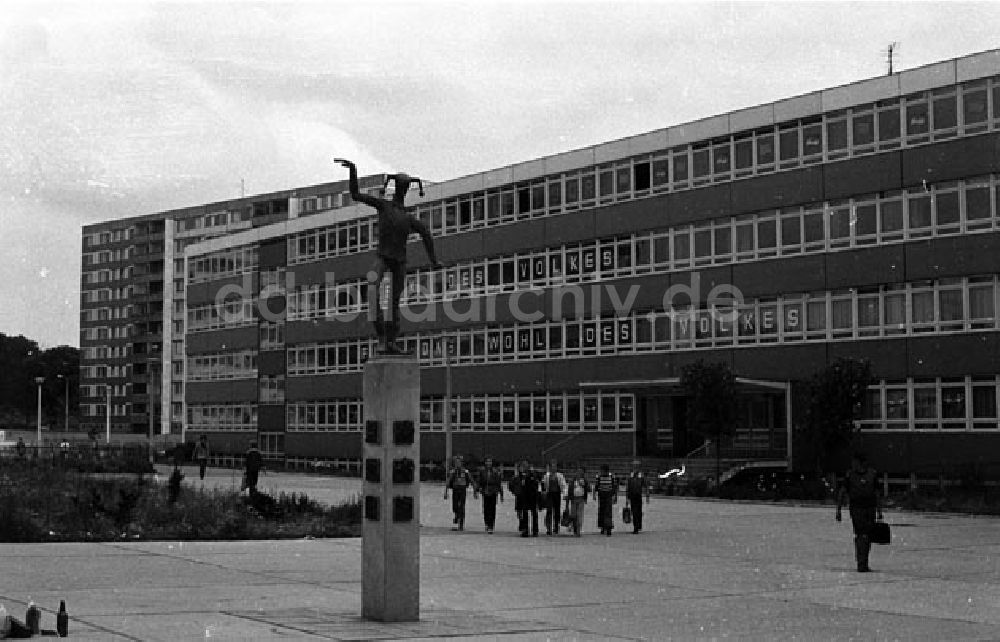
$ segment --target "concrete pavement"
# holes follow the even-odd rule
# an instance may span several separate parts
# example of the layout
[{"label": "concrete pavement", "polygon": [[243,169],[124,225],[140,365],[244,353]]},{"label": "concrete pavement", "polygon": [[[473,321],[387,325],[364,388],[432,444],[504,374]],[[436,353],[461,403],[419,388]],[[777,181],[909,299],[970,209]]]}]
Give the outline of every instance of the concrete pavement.
[{"label": "concrete pavement", "polygon": [[[500,505],[496,534],[484,533],[478,502],[470,502],[466,532],[452,533],[449,507],[440,485],[424,484],[421,505],[421,622],[384,624],[360,620],[361,539],[271,541],[0,545],[0,602],[21,618],[30,597],[43,609],[43,628],[54,629],[59,599],[68,601],[71,640],[277,640],[463,639],[538,640],[798,639],[1000,639],[1000,519],[887,512],[895,536],[892,546],[874,548],[871,575],[854,573],[849,522],[835,523],[832,507],[803,507],[655,498],[647,507],[647,530],[638,536],[619,528],[610,539],[596,533],[596,512],[591,506],[585,537],[517,537],[511,501]],[[261,488],[303,492],[322,501],[336,501],[360,492],[360,480],[273,473],[262,478]],[[237,483],[230,471],[211,470],[206,486]],[[198,484],[196,471],[188,469],[188,480]]]}]

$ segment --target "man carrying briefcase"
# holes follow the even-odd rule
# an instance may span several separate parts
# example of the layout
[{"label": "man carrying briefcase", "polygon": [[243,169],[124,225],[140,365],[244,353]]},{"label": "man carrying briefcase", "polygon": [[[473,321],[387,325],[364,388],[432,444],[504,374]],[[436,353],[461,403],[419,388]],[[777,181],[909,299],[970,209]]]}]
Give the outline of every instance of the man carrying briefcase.
[{"label": "man carrying briefcase", "polygon": [[872,541],[872,535],[875,528],[876,519],[881,520],[883,516],[879,501],[876,471],[867,464],[867,459],[864,453],[858,452],[852,456],[852,467],[847,473],[839,490],[836,513],[836,520],[841,521],[842,517],[841,508],[846,497],[849,503],[849,508],[855,539],[855,550],[858,572],[871,572],[868,559]]}]

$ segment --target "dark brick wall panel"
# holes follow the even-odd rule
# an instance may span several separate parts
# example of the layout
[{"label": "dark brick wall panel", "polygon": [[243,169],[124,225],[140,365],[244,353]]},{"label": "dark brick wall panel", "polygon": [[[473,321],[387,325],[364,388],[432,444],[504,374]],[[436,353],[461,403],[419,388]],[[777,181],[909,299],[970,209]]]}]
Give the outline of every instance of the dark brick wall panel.
[{"label": "dark brick wall panel", "polygon": [[1000,272],[1000,233],[991,233],[940,238],[905,244],[906,280],[933,279],[954,276],[992,274]]},{"label": "dark brick wall panel", "polygon": [[185,348],[187,355],[221,352],[232,352],[245,349],[257,349],[259,342],[258,329],[255,325],[237,328],[224,329],[218,331],[193,333],[186,335]]},{"label": "dark brick wall panel", "polygon": [[185,398],[188,404],[197,403],[218,403],[251,401],[256,403],[257,397],[257,378],[229,381],[189,382],[185,389]]},{"label": "dark brick wall panel", "polygon": [[286,378],[286,402],[332,399],[350,399],[361,398],[363,391],[363,381],[361,373],[352,373],[348,374],[312,375],[290,377]]},{"label": "dark brick wall panel", "polygon": [[552,246],[590,240],[596,237],[596,210],[589,210],[568,212],[557,216],[545,218],[545,241],[546,245]]},{"label": "dark brick wall panel", "polygon": [[900,151],[880,154],[832,163],[823,166],[824,178],[824,195],[826,199],[840,199],[863,194],[900,189],[902,185],[902,164]]},{"label": "dark brick wall panel", "polygon": [[745,299],[787,293],[798,293],[824,289],[826,285],[826,261],[823,255],[810,255],[771,261],[766,261],[736,265],[732,266],[733,282]]},{"label": "dark brick wall panel", "polygon": [[823,168],[817,166],[803,169],[778,173],[732,183],[732,213],[737,214],[790,206],[819,201],[823,200]]},{"label": "dark brick wall panel", "polygon": [[258,354],[258,373],[265,375],[278,375],[285,374],[286,368],[286,354],[284,350],[276,350],[272,351],[263,351]]},{"label": "dark brick wall panel", "polygon": [[698,189],[678,192],[667,195],[666,217],[663,223],[662,227],[677,225],[731,215],[733,211],[733,202],[730,184],[721,184]]},{"label": "dark brick wall panel", "polygon": [[260,432],[267,432],[271,433],[280,432],[285,432],[286,428],[286,414],[284,405],[262,405],[258,405],[258,428]]},{"label": "dark brick wall panel", "polygon": [[986,135],[959,139],[902,150],[902,180],[904,186],[918,185],[924,180],[931,183],[956,179],[989,172],[995,160],[994,151],[998,134]]},{"label": "dark brick wall panel", "polygon": [[897,283],[905,280],[904,246],[899,245],[886,247],[858,249],[831,253],[825,256],[826,262],[826,288],[837,289],[852,287],[873,286],[888,283]]},{"label": "dark brick wall panel", "polygon": [[259,249],[259,256],[258,260],[260,268],[264,269],[267,268],[282,267],[287,264],[287,245],[286,236],[281,238],[261,243]]}]

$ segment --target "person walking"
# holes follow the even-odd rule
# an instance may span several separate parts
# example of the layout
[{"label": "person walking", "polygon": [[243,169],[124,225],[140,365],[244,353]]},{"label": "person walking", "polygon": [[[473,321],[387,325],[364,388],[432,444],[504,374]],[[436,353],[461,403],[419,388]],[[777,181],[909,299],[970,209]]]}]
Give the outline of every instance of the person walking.
[{"label": "person walking", "polygon": [[542,480],[542,491],[546,497],[545,505],[546,509],[545,520],[547,535],[559,534],[560,520],[560,511],[562,506],[561,497],[567,493],[568,486],[564,476],[557,468],[557,462],[554,458],[547,466],[547,471]]},{"label": "person walking", "polygon": [[633,534],[637,534],[643,529],[643,494],[647,504],[650,500],[650,491],[647,478],[640,468],[641,460],[633,460],[630,474],[626,481],[626,505],[630,507],[633,530]]},{"label": "person walking", "polygon": [[24,441],[23,437],[19,436],[16,446],[16,451],[17,455],[20,459],[24,459],[26,454],[26,445]]},{"label": "person walking", "polygon": [[452,530],[463,531],[464,527],[467,490],[472,485],[475,493],[474,481],[470,472],[464,467],[462,456],[454,456],[454,465],[447,478],[444,494],[444,499],[448,499],[449,490],[452,491],[453,526]]},{"label": "person walking", "polygon": [[492,534],[495,528],[497,501],[503,502],[502,476],[500,471],[493,467],[493,458],[487,457],[484,463],[484,468],[480,471],[476,486],[478,491],[482,496],[484,521],[487,534]]},{"label": "person walking", "polygon": [[209,449],[206,435],[201,435],[194,448],[193,457],[199,468],[199,472],[200,480],[204,481],[209,455]]},{"label": "person walking", "polygon": [[871,546],[871,533],[877,519],[881,520],[883,516],[877,486],[877,474],[874,468],[868,466],[866,454],[857,451],[852,457],[851,468],[845,476],[839,491],[835,518],[839,523],[842,519],[842,506],[847,499],[854,535],[857,572],[872,572],[869,563],[869,554]]},{"label": "person walking", "polygon": [[515,499],[515,508],[518,518],[518,527],[521,537],[538,536],[538,481],[526,460],[519,463],[517,475],[509,482],[508,488]]},{"label": "person walking", "polygon": [[586,473],[585,468],[580,467],[577,474],[569,484],[569,491],[567,495],[566,504],[572,518],[572,529],[574,536],[580,537],[585,514],[585,508],[590,490],[590,485],[586,478]]},{"label": "person walking", "polygon": [[263,467],[263,460],[261,452],[257,447],[257,441],[251,441],[249,447],[244,456],[244,486],[248,489],[251,496],[257,495],[257,486],[259,474]]},{"label": "person walking", "polygon": [[613,528],[613,505],[617,503],[618,481],[611,471],[609,464],[602,464],[600,473],[596,478],[594,488],[594,497],[598,502],[598,525],[603,535],[611,536]]}]

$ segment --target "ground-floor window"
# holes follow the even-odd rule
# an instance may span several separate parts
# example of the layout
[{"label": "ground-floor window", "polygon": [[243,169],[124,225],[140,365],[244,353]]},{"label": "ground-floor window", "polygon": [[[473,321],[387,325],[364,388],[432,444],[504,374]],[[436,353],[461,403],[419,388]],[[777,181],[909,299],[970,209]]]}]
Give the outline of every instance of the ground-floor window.
[{"label": "ground-floor window", "polygon": [[864,404],[863,417],[858,424],[865,430],[1000,430],[1000,376],[988,375],[947,378],[910,378],[904,381],[882,381],[870,387]]}]

